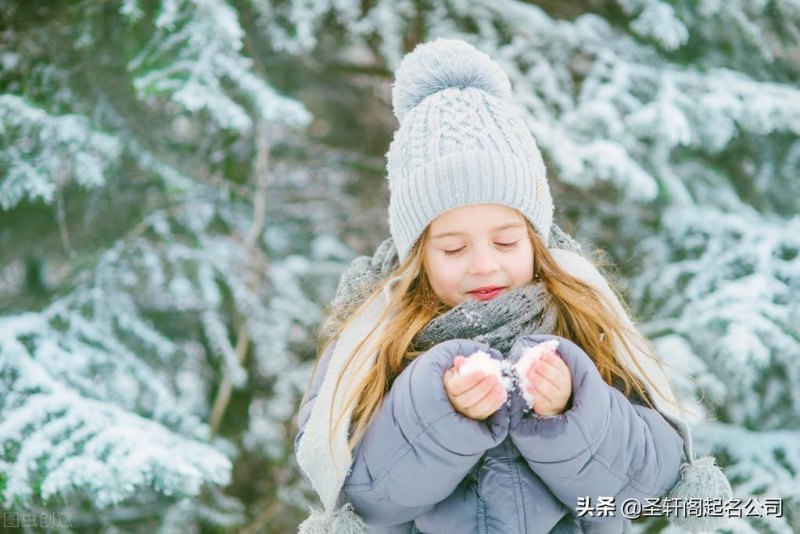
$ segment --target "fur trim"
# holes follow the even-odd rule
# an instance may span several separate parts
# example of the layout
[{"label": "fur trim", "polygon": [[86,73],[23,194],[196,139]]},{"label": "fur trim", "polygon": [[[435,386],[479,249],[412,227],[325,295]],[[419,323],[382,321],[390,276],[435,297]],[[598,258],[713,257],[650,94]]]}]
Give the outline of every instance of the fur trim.
[{"label": "fur trim", "polygon": [[[345,416],[334,437],[330,448],[328,439],[332,423],[329,417],[330,409],[335,415],[342,408],[350,390],[362,379],[374,364],[375,354],[363,351],[356,355],[352,366],[348,367],[349,380],[344,380],[338,391],[334,392],[338,377],[353,349],[361,339],[365,338],[387,305],[392,288],[401,278],[396,276],[386,283],[383,292],[367,305],[342,334],[336,344],[303,434],[300,439],[296,454],[298,464],[319,496],[326,511],[331,512],[335,507],[352,462],[352,455],[348,445],[348,432],[355,403],[351,403],[345,411]],[[380,336],[385,326],[385,322],[376,329],[376,335]]]}]

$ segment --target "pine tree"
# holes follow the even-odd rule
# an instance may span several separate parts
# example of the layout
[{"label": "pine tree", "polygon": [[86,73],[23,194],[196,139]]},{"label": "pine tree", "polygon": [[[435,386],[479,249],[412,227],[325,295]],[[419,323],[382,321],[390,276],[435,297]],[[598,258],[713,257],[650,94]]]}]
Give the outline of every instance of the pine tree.
[{"label": "pine tree", "polygon": [[[320,310],[298,287],[300,277],[315,270],[291,257],[270,264],[265,238],[270,154],[311,118],[299,101],[279,95],[242,51],[244,35],[236,12],[228,3],[213,2],[164,2],[154,7],[135,4],[4,5],[3,92],[0,117],[4,259],[4,311],[0,357],[2,371],[0,488],[4,510],[66,509],[74,527],[128,525],[146,529],[157,523],[183,531],[190,524],[240,525],[246,517],[242,502],[218,490],[232,482],[235,461],[247,456],[241,444],[248,417],[231,416],[233,400],[270,408],[257,416],[268,458],[286,449],[279,424],[290,418],[296,401],[277,378],[296,367],[286,347],[299,324],[308,329]],[[18,274],[24,258],[38,268],[41,292],[25,291]],[[265,402],[273,396],[285,403]]]}]

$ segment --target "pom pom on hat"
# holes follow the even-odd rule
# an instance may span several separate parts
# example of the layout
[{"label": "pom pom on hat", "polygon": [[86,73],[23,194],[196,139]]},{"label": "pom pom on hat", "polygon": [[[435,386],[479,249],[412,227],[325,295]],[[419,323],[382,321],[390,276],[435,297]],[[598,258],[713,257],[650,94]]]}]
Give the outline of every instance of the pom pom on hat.
[{"label": "pom pom on hat", "polygon": [[502,99],[511,95],[511,85],[507,75],[488,55],[462,40],[440,38],[433,41],[421,44],[403,58],[396,71],[396,80],[393,85],[392,96],[394,115],[402,122],[407,112],[414,108],[427,97],[450,87],[463,88],[472,87],[480,89],[494,96]]}]

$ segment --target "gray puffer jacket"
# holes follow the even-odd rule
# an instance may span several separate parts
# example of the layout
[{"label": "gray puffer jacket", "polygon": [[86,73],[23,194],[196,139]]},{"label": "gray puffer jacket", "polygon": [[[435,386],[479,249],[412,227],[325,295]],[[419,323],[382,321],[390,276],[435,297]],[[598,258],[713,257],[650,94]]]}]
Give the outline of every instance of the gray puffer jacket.
[{"label": "gray puffer jacket", "polygon": [[[501,360],[506,357],[485,344],[459,338],[442,342],[410,362],[394,382],[367,431],[354,450],[352,467],[343,487],[337,507],[349,501],[374,533],[482,534],[600,532],[629,532],[631,522],[620,515],[619,505],[627,498],[661,497],[676,483],[682,458],[682,439],[678,433],[657,411],[627,399],[619,390],[605,383],[588,355],[577,345],[553,334],[519,337],[506,358],[516,363],[524,347],[554,338],[560,341],[557,351],[572,372],[573,390],[572,404],[563,415],[543,418],[528,410],[518,390],[509,394],[509,401],[485,421],[476,421],[457,414],[447,396],[442,377],[458,354],[468,355],[480,349]],[[333,342],[323,356],[298,414],[297,448],[333,349]],[[578,498],[585,495],[595,504],[599,496],[615,497],[615,517],[577,517]]]}]

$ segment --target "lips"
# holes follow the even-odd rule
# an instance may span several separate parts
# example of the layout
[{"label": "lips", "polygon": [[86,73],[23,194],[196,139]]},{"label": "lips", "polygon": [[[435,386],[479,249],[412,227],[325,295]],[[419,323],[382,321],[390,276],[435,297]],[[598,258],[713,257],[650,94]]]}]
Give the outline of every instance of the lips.
[{"label": "lips", "polygon": [[488,300],[493,298],[499,294],[505,288],[498,286],[485,286],[469,292],[468,293],[474,296],[480,300]]}]

